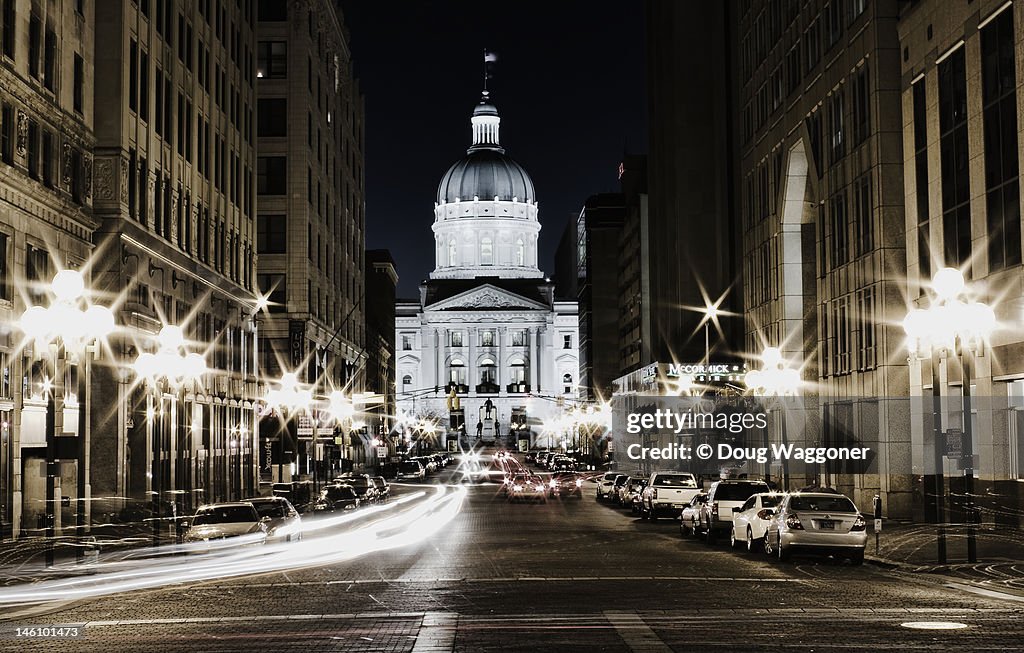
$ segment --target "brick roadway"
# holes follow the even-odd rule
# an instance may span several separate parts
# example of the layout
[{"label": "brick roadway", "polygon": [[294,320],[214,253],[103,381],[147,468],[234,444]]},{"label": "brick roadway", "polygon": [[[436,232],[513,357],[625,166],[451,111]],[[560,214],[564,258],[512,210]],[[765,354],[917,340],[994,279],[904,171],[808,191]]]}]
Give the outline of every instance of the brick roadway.
[{"label": "brick roadway", "polygon": [[[783,564],[679,538],[676,521],[643,522],[594,500],[590,484],[582,501],[551,502],[546,505],[508,504],[495,496],[495,485],[473,486],[461,513],[439,534],[403,549],[373,553],[342,564],[135,592],[81,602],[0,624],[0,650],[33,651],[531,651],[812,651],[872,649],[1006,651],[1024,650],[1024,604],[1000,594],[950,584],[942,577],[912,575],[871,566],[853,567],[824,560],[800,559]],[[11,636],[14,625],[70,624],[86,624],[83,639],[28,641]],[[925,621],[960,622],[969,627],[956,631],[912,630],[900,624]]]}]

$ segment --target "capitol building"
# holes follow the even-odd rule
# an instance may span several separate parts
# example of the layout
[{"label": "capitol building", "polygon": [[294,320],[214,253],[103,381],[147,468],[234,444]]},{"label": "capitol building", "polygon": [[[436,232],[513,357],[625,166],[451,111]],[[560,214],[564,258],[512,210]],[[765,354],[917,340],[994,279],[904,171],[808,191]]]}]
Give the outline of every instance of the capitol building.
[{"label": "capitol building", "polygon": [[472,143],[465,155],[451,166],[440,181],[434,206],[433,237],[436,267],[420,288],[418,301],[399,301],[396,306],[396,364],[397,406],[400,413],[415,418],[433,418],[441,423],[438,447],[469,446],[477,442],[558,446],[563,435],[543,431],[544,420],[561,412],[559,404],[573,400],[578,382],[578,318],[576,302],[555,299],[554,287],[538,266],[539,209],[533,183],[527,172],[505,152],[499,141],[500,117],[486,90],[472,113]]}]

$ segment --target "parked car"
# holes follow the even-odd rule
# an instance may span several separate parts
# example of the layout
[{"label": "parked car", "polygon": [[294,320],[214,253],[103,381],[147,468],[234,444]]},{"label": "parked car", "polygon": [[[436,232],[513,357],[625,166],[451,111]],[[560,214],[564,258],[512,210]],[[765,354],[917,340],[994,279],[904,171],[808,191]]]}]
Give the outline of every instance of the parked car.
[{"label": "parked car", "polygon": [[267,536],[267,527],[251,502],[227,502],[200,506],[194,516],[188,522],[188,529],[184,535],[184,542],[200,542],[238,537],[247,543],[258,544],[265,543]]},{"label": "parked car", "polygon": [[648,481],[646,478],[636,478],[631,481],[630,486],[629,497],[627,506],[630,508],[633,514],[640,514],[642,492],[647,485]]},{"label": "parked car", "polygon": [[361,505],[375,502],[378,497],[376,486],[369,475],[363,474],[346,473],[336,478],[334,482],[339,484],[348,485],[353,489],[360,500]]},{"label": "parked car", "polygon": [[578,467],[577,462],[573,459],[567,456],[563,456],[561,457],[557,457],[550,466],[551,471],[575,471]]},{"label": "parked car", "polygon": [[764,481],[742,480],[721,480],[712,483],[708,491],[708,500],[704,505],[699,522],[699,526],[707,542],[712,543],[719,534],[724,534],[732,529],[733,515],[733,509],[743,506],[747,499],[758,493],[766,493],[770,491],[769,487]]},{"label": "parked car", "polygon": [[756,494],[752,496],[740,507],[734,511],[730,542],[733,548],[744,545],[749,553],[758,549],[763,546],[762,541],[771,518],[773,509],[777,507],[783,495],[778,493],[769,492]]},{"label": "parked car", "polygon": [[545,450],[538,453],[535,459],[535,464],[540,467],[546,466],[547,458],[554,454],[553,452]]},{"label": "parked car", "polygon": [[583,479],[579,474],[569,471],[562,471],[553,473],[549,481],[549,495],[564,498],[572,497],[578,499],[582,499],[582,487]]},{"label": "parked car", "polygon": [[670,515],[677,518],[682,510],[700,490],[693,474],[684,472],[665,472],[653,472],[649,478],[647,487],[643,490],[641,505],[641,518],[655,520],[662,515]]},{"label": "parked car", "polygon": [[596,498],[600,501],[609,497],[614,487],[616,478],[623,475],[618,472],[606,472],[597,482]]},{"label": "parked car", "polygon": [[301,518],[298,512],[288,500],[282,497],[270,496],[272,497],[257,497],[245,500],[254,506],[259,516],[266,526],[268,540],[283,540],[288,541],[301,540],[302,536],[301,525]]},{"label": "parked car", "polygon": [[332,484],[324,488],[315,504],[314,509],[319,512],[332,512],[352,510],[358,508],[361,503],[359,498],[355,491],[351,486],[339,484]]},{"label": "parked car", "polygon": [[616,479],[609,495],[610,500],[617,505],[622,506],[621,497],[624,489],[628,488],[629,483],[631,480],[631,476],[627,475],[620,475]]},{"label": "parked car", "polygon": [[547,499],[548,489],[543,480],[538,476],[531,476],[524,479],[517,475],[513,477],[513,481],[508,490],[508,501],[528,501],[546,502]]},{"label": "parked car", "polygon": [[830,553],[848,557],[855,566],[863,563],[866,540],[866,522],[853,502],[845,495],[824,492],[798,493],[786,495],[774,510],[764,538],[765,554],[785,560],[794,552]]},{"label": "parked car", "polygon": [[390,486],[384,478],[380,476],[371,477],[371,482],[373,482],[377,492],[377,501],[385,501],[390,498]]},{"label": "parked car", "polygon": [[684,507],[680,515],[680,532],[681,536],[694,535],[698,534],[698,523],[700,519],[700,515],[707,500],[708,496],[706,492],[701,492],[693,497],[688,505]]},{"label": "parked car", "polygon": [[535,451],[528,451],[525,456],[524,459],[527,464],[535,464],[536,462],[537,456],[539,452]]},{"label": "parked car", "polygon": [[410,459],[402,462],[399,467],[397,479],[401,481],[419,481],[424,479],[426,474],[425,468],[419,461]]}]

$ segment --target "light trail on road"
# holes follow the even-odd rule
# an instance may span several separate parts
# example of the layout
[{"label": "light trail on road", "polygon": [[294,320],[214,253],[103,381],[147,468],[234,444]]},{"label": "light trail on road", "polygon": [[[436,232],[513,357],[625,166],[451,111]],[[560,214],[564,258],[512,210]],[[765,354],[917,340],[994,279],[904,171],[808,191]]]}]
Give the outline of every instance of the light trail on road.
[{"label": "light trail on road", "polygon": [[[162,557],[135,557],[90,565],[87,575],[43,581],[0,589],[0,605],[20,605],[90,598],[123,592],[248,575],[270,573],[343,562],[369,553],[411,545],[431,537],[458,515],[466,495],[465,487],[440,485],[434,487],[434,492],[423,491],[354,513],[303,523],[303,533],[322,533],[296,542],[246,546],[230,541],[222,542],[223,548],[216,551],[169,557],[170,552],[183,553],[196,550],[188,545],[174,545],[155,552]],[[338,533],[327,532],[332,527],[338,527],[379,514],[380,517]],[[67,571],[80,571],[76,566]]]}]

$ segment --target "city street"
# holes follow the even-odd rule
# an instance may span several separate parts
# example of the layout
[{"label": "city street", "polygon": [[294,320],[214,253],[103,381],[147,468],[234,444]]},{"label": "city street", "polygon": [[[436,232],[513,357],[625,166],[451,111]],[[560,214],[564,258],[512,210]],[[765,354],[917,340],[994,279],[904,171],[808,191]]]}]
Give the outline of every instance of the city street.
[{"label": "city street", "polygon": [[[430,483],[394,487],[394,511],[407,515],[432,511],[430,520],[404,521],[405,527],[376,531],[386,549],[369,545],[364,553],[323,552],[329,563],[306,567],[313,558],[284,562],[280,571],[185,582],[71,602],[7,606],[0,650],[145,651],[274,649],[312,651],[530,651],[839,650],[868,650],[884,646],[901,650],[1022,650],[1021,604],[1011,596],[946,587],[941,577],[917,577],[869,564],[859,568],[826,559],[796,558],[787,564],[679,537],[678,523],[668,518],[650,523],[594,500],[594,483],[585,483],[583,500],[550,500],[545,504],[511,504],[497,495],[497,483],[447,488]],[[77,624],[83,628],[81,639],[33,641],[13,637],[13,627]],[[311,533],[303,541],[279,546],[314,546],[389,515],[364,509],[359,519]],[[902,625],[911,622],[955,622],[968,626],[958,630],[913,629]],[[264,559],[283,555],[276,549],[251,557],[252,566],[271,567]],[[186,558],[176,557],[182,576],[196,570]],[[235,565],[225,563],[221,573],[236,574]],[[445,511],[441,494],[459,511]]]}]

